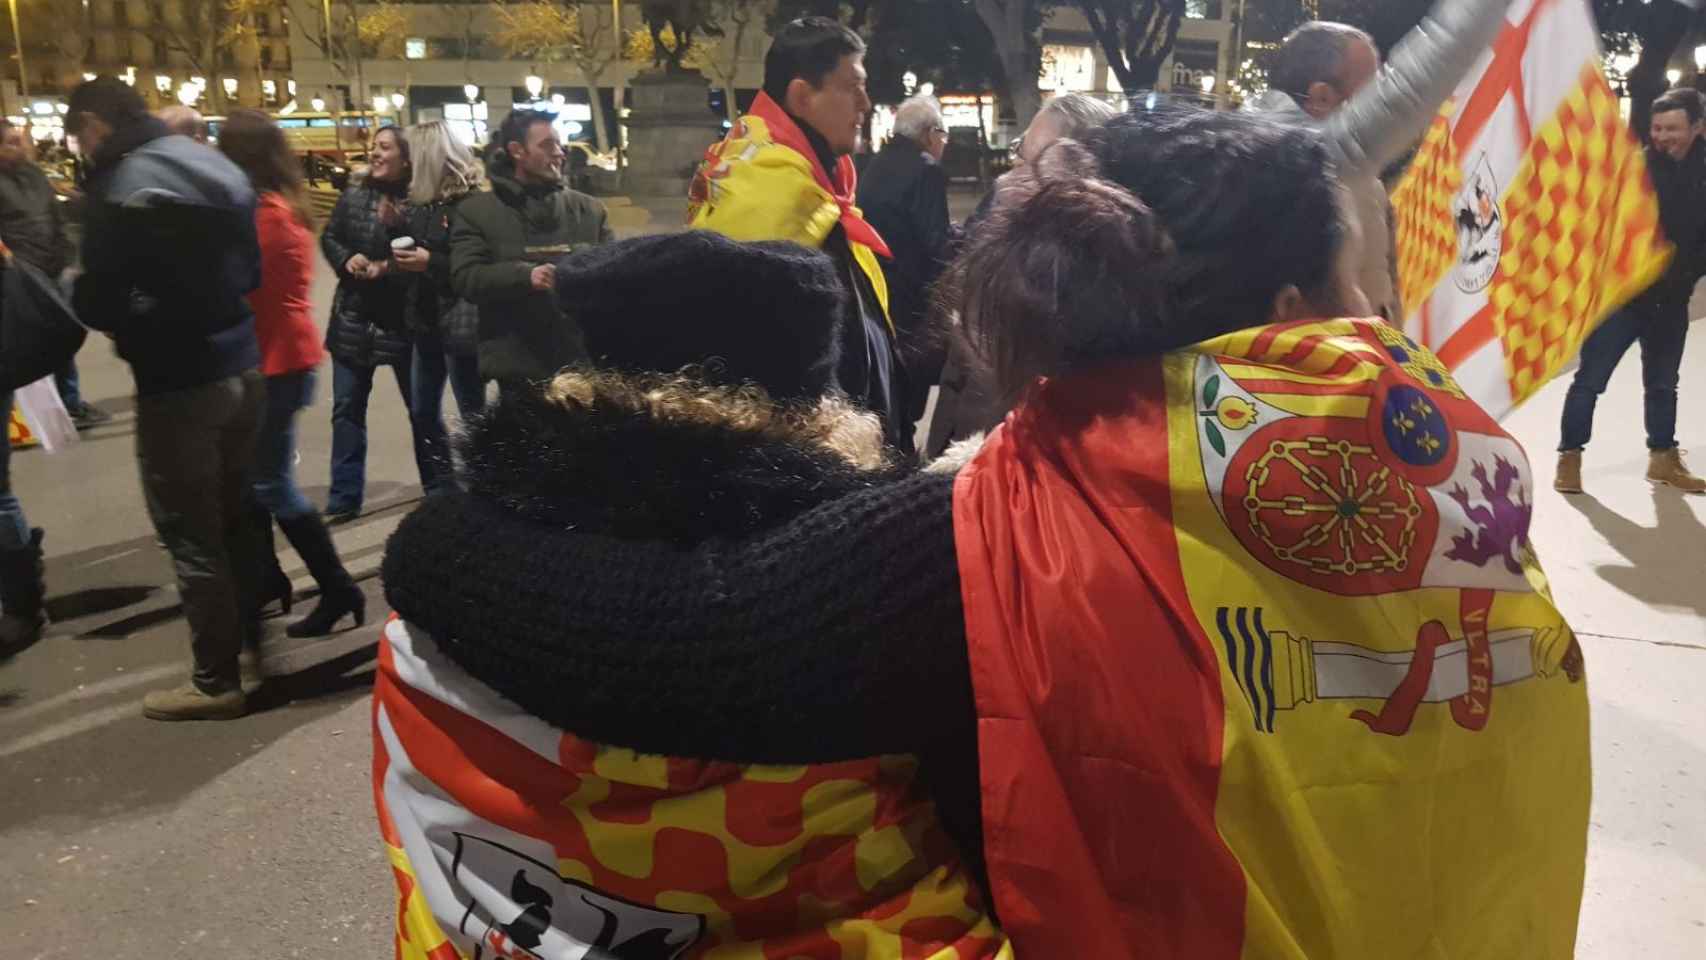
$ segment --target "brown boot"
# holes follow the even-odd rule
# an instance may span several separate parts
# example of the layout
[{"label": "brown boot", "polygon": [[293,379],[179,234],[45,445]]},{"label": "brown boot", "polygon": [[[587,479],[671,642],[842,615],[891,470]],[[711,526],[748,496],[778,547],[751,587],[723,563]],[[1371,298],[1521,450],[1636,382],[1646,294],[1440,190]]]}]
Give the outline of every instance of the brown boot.
[{"label": "brown boot", "polygon": [[1650,454],[1650,464],[1647,477],[1651,482],[1665,484],[1687,493],[1696,494],[1706,493],[1706,481],[1690,472],[1682,459],[1680,451],[1676,447],[1664,450],[1653,450]]},{"label": "brown boot", "polygon": [[1584,492],[1581,476],[1583,453],[1579,450],[1560,452],[1557,465],[1554,487],[1557,492],[1568,494],[1576,494]]},{"label": "brown boot", "polygon": [[146,694],[143,703],[145,716],[151,719],[170,721],[195,720],[226,720],[239,718],[246,713],[246,696],[240,688],[217,694],[206,694],[191,683],[182,687]]},{"label": "brown boot", "polygon": [[253,693],[261,687],[266,679],[258,649],[246,647],[239,654],[240,686],[245,695]]}]

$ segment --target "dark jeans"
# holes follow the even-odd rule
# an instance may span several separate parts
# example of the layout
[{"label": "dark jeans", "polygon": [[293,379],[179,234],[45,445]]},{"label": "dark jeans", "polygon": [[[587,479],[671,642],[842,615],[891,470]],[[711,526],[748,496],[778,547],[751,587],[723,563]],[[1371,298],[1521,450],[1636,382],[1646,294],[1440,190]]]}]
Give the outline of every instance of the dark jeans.
[{"label": "dark jeans", "polygon": [[238,688],[238,657],[248,625],[244,611],[258,591],[258,561],[264,548],[246,509],[249,469],[265,401],[264,377],[253,371],[193,388],[137,398],[136,407],[137,454],[148,508],[158,534],[172,556],[184,610],[191,631],[195,684],[207,694]]},{"label": "dark jeans", "polygon": [[278,520],[283,521],[314,513],[314,507],[298,488],[294,476],[297,413],[312,403],[316,375],[313,369],[266,377],[266,406],[254,456],[252,483],[255,500]]},{"label": "dark jeans", "polygon": [[[328,513],[359,510],[364,500],[367,441],[366,415],[377,367],[350,367],[333,358],[333,444],[331,460],[331,485],[327,506]],[[414,451],[423,489],[436,489],[441,471],[448,469],[444,461],[435,458],[435,446],[443,441],[433,438],[433,423],[422,424],[414,419],[411,406],[412,382],[410,364],[391,366],[405,407],[411,409],[411,423]],[[441,419],[438,428],[441,434],[443,429]]]},{"label": "dark jeans", "polygon": [[75,415],[81,411],[84,402],[81,395],[79,376],[74,357],[67,361],[64,368],[55,374],[56,387],[60,395],[63,404],[68,412]]},{"label": "dark jeans", "polygon": [[1650,450],[1666,450],[1676,448],[1677,388],[1688,323],[1686,306],[1653,306],[1637,302],[1612,315],[1582,344],[1580,365],[1567,395],[1562,416],[1560,451],[1583,450],[1590,440],[1595,407],[1621,359],[1636,341],[1641,345],[1647,441]]},{"label": "dark jeans", "polygon": [[[10,441],[0,442],[0,550],[20,549],[29,544],[31,539],[31,531],[20,502],[13,492],[10,481],[9,464],[11,449]],[[12,409],[14,396],[11,392],[0,393],[0,411],[9,419]]]},{"label": "dark jeans", "polygon": [[[442,411],[443,394],[447,380],[455,397],[458,410],[464,420],[483,410],[485,402],[485,381],[480,377],[478,356],[448,354],[439,338],[417,335],[412,358],[413,391],[411,401],[411,419],[419,433],[424,430],[431,460],[442,468],[435,474],[437,488],[453,486],[453,469]],[[432,487],[427,487],[426,493],[438,492]]]}]

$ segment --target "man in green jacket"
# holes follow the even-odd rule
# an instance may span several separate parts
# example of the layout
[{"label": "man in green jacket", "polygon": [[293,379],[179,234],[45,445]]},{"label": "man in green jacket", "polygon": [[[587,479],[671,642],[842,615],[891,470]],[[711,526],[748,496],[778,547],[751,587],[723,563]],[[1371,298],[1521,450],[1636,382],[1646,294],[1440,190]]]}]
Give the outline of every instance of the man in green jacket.
[{"label": "man in green jacket", "polygon": [[585,355],[579,328],[559,306],[553,291],[555,261],[568,253],[615,239],[602,203],[567,187],[561,178],[565,153],[547,112],[523,109],[512,112],[501,126],[487,170],[493,190],[471,196],[458,206],[452,220],[451,284],[457,294],[479,308],[479,359],[481,376],[504,385],[545,379]]}]

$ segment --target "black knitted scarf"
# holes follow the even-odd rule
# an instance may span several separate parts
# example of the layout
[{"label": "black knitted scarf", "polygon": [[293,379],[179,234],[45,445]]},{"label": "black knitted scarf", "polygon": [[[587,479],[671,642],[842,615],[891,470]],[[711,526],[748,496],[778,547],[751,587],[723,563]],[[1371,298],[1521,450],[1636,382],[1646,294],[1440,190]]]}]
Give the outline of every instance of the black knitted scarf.
[{"label": "black knitted scarf", "polygon": [[572,413],[534,399],[516,403],[512,391],[463,442],[469,492],[431,497],[403,521],[387,546],[382,577],[391,606],[469,674],[537,717],[587,740],[668,756],[742,763],[817,763],[901,753],[917,755],[943,821],[976,873],[981,863],[975,718],[952,524],[952,475],[859,472],[821,451],[712,429],[664,425],[641,418]]}]

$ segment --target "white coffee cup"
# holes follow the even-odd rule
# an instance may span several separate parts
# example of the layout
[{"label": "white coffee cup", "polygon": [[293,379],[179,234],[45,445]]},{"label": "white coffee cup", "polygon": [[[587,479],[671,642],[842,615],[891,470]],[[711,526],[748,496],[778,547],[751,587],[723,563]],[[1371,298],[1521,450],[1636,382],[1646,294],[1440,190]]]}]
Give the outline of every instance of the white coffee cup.
[{"label": "white coffee cup", "polygon": [[415,240],[412,237],[402,236],[391,241],[391,246],[394,252],[402,252],[415,250],[416,244]]}]

